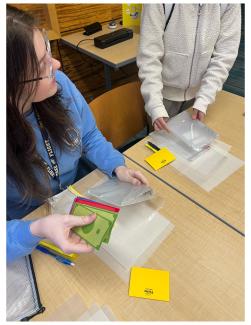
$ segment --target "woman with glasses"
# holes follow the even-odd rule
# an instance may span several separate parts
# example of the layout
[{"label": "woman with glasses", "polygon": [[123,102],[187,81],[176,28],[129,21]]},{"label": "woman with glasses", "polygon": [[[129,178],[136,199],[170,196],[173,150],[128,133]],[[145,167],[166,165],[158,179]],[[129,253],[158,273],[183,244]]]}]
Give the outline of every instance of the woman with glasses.
[{"label": "woman with glasses", "polygon": [[7,214],[8,218],[7,227],[7,260],[10,262],[31,252],[42,238],[46,238],[52,241],[66,252],[86,253],[93,249],[70,230],[73,227],[88,224],[95,220],[95,214],[87,217],[77,217],[69,215],[52,215],[33,221],[19,220],[44,202],[49,197],[58,193],[74,182],[76,176],[79,159],[84,156],[110,177],[114,176],[120,180],[134,184],[147,184],[147,179],[139,172],[126,168],[123,156],[106,140],[97,128],[92,114],[86,102],[80,93],[66,75],[59,71],[60,62],[52,58],[49,42],[44,31],[38,30],[31,16],[7,5]]}]

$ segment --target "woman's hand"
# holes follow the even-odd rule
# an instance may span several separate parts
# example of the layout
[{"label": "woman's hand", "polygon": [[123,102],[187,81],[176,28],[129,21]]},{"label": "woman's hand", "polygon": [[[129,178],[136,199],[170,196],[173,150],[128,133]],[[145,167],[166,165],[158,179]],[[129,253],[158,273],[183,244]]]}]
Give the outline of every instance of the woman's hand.
[{"label": "woman's hand", "polygon": [[199,119],[197,120],[203,121],[205,117],[205,113],[203,113],[203,112],[196,109],[193,109],[192,118],[194,120]]},{"label": "woman's hand", "polygon": [[84,226],[92,223],[95,219],[97,215],[93,214],[88,216],[80,216],[66,215],[54,214],[34,221],[30,226],[30,230],[32,234],[40,237],[48,239],[56,245],[63,251],[66,253],[88,253],[94,249],[70,229],[78,226]]},{"label": "woman's hand", "polygon": [[118,179],[123,182],[127,182],[132,184],[135,185],[139,185],[143,184],[148,185],[148,181],[144,175],[139,171],[132,170],[125,166],[120,166],[115,169],[115,173]]},{"label": "woman's hand", "polygon": [[168,120],[168,118],[166,117],[159,117],[161,118],[157,118],[154,122],[153,124],[155,132],[156,131],[165,130],[169,132],[167,124]]}]

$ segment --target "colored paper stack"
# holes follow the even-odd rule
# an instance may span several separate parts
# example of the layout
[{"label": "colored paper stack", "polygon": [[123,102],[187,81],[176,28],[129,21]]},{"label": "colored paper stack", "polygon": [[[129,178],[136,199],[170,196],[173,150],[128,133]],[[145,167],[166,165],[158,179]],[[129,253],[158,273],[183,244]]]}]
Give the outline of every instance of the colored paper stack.
[{"label": "colored paper stack", "polygon": [[104,204],[87,199],[78,197],[75,198],[70,214],[77,216],[87,216],[93,213],[97,214],[94,222],[90,224],[85,226],[76,227],[72,230],[97,250],[100,248],[102,243],[108,243],[111,235],[111,232],[117,217],[120,210],[119,208],[110,205]]}]

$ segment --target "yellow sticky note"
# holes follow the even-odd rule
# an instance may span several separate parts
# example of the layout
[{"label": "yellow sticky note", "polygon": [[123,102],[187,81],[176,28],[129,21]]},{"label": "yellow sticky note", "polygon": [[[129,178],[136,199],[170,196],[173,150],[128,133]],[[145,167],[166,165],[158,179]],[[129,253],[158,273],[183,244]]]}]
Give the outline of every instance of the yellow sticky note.
[{"label": "yellow sticky note", "polygon": [[170,152],[167,148],[163,148],[161,149],[145,159],[146,162],[151,165],[154,169],[155,170],[157,170],[175,160],[176,158],[172,152]]},{"label": "yellow sticky note", "polygon": [[158,270],[136,267],[132,267],[131,272],[129,288],[129,296],[139,297],[144,298],[156,300],[169,301],[169,272],[164,270]]}]

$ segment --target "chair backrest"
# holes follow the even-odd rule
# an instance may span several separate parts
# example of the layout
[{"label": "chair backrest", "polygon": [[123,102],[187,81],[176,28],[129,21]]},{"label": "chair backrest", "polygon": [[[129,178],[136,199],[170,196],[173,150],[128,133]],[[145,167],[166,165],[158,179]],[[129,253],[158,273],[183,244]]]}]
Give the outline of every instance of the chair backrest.
[{"label": "chair backrest", "polygon": [[89,105],[95,117],[98,128],[99,128],[108,141],[112,142],[113,146],[117,148],[123,145],[132,137],[142,130],[147,124],[146,114],[144,108],[144,102],[140,90],[140,82],[136,81],[120,86],[109,91],[94,99]]}]

